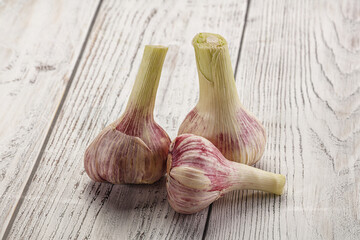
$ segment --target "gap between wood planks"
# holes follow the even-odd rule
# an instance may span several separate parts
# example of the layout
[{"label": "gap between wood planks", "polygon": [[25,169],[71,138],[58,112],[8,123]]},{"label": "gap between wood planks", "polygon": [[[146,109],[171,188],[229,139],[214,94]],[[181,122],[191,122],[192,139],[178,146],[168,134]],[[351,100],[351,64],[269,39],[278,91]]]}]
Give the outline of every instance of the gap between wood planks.
[{"label": "gap between wood planks", "polygon": [[[249,9],[251,2],[251,0],[247,0],[246,11],[244,17],[244,23],[241,34],[239,48],[238,54],[235,66],[234,75],[235,82],[236,80],[238,65],[240,61],[242,49],[242,46],[246,28],[248,15]],[[212,210],[212,204],[211,203],[208,209],[207,219],[206,220],[202,238],[202,240],[206,240],[205,239],[207,232],[210,219],[210,217]]]},{"label": "gap between wood planks", "polygon": [[104,0],[100,0],[92,19],[83,43],[78,57],[75,64],[72,72],[61,99],[50,126],[40,150],[39,154],[36,160],[33,168],[26,183],[20,198],[15,208],[13,213],[7,226],[4,234],[1,239],[6,239],[9,234],[15,219],[22,204],[27,193],[32,180],[37,169],[46,147],[53,130],[61,111],[75,76],[81,60],[84,52],[91,33],[103,1]]}]

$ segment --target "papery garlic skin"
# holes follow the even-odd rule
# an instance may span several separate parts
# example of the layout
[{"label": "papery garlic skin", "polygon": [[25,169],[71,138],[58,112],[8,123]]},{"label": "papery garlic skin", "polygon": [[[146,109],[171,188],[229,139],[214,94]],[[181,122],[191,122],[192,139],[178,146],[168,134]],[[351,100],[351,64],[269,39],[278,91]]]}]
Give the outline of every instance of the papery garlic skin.
[{"label": "papery garlic skin", "polygon": [[169,204],[179,213],[189,214],[201,211],[223,195],[228,192],[239,189],[250,189],[263,191],[281,195],[285,184],[285,176],[264,171],[247,165],[227,160],[215,146],[205,138],[191,134],[184,134],[177,137],[172,143],[170,147],[167,165],[167,182],[166,182]]},{"label": "papery garlic skin", "polygon": [[266,138],[265,130],[261,123],[248,111],[243,106],[240,102],[236,87],[230,57],[226,40],[219,35],[208,33],[198,33],[193,40],[193,44],[195,51],[199,79],[200,91],[199,101],[195,107],[185,118],[179,129],[178,134],[190,133],[204,137],[213,143],[222,153],[227,159],[249,165],[255,164],[262,156],[265,148]]},{"label": "papery garlic skin", "polygon": [[125,111],[121,117],[101,131],[89,146],[85,153],[84,163],[85,169],[90,178],[95,181],[104,182],[109,182],[115,184],[129,183],[136,184],[148,184],[153,183],[158,180],[165,174],[166,168],[166,161],[171,140],[167,134],[154,120],[153,113],[156,95],[162,68],[167,51],[167,48],[162,46],[152,46],[148,45],[145,48],[143,57],[137,77]]}]

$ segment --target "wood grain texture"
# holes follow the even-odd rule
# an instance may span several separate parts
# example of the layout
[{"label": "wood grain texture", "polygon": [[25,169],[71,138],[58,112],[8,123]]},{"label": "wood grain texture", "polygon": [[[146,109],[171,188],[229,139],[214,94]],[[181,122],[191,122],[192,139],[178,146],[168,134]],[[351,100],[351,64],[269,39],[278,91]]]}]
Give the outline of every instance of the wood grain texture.
[{"label": "wood grain texture", "polygon": [[253,191],[235,192],[214,203],[209,217],[209,227],[206,235],[206,239],[360,239],[360,233],[360,183],[360,54],[360,5],[358,1],[280,1],[251,1],[237,75],[237,85],[244,105],[258,116],[267,129],[268,141],[264,156],[256,166],[269,171],[285,174],[287,178],[284,195],[280,197]]},{"label": "wood grain texture", "polygon": [[164,179],[153,185],[146,186],[101,184],[92,182],[86,174],[83,165],[83,155],[86,147],[102,128],[119,117],[126,105],[140,62],[145,44],[157,44],[170,45],[164,66],[155,107],[155,119],[174,139],[178,127],[185,116],[195,104],[198,96],[197,76],[194,53],[190,42],[197,32],[205,31],[222,33],[229,41],[232,60],[235,65],[239,48],[246,8],[246,1],[227,1],[221,4],[218,0],[206,1],[150,1],[142,1],[104,1],[99,12],[89,43],[68,95],[25,198],[20,208],[8,237],[14,239],[166,239],[200,239],[203,233],[207,215],[207,209],[197,214],[191,215],[176,214],[167,203],[165,183]]},{"label": "wood grain texture", "polygon": [[42,146],[75,64],[97,5],[98,1],[44,1],[40,0],[30,1],[16,0],[18,1],[0,1],[0,117],[0,238],[4,233],[6,228],[38,157]]}]

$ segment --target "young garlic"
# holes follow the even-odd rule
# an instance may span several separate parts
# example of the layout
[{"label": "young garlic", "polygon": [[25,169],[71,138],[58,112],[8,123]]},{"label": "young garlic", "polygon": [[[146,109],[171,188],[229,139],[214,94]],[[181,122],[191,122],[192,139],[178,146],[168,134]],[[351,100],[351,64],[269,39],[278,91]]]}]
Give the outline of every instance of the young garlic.
[{"label": "young garlic", "polygon": [[192,42],[194,46],[199,79],[200,93],[199,100],[196,106],[186,117],[179,129],[178,134],[190,133],[204,137],[211,141],[222,153],[227,159],[249,165],[255,164],[261,157],[264,151],[266,136],[264,128],[260,122],[249,112],[244,108],[239,99],[236,87],[227,44],[226,40],[221,36],[217,34],[205,33],[199,33],[194,38]]},{"label": "young garlic", "polygon": [[243,164],[227,160],[215,146],[205,138],[191,134],[184,134],[177,137],[173,142],[170,147],[167,164],[167,179],[166,183],[169,203],[179,213],[191,214],[200,211],[208,206],[223,195],[231,191],[241,189],[247,189],[258,190],[281,195],[285,184],[285,176],[268,172]]},{"label": "young garlic", "polygon": [[145,48],[141,64],[125,111],[121,117],[101,131],[100,133],[87,148],[84,160],[85,170],[91,179],[101,182],[106,181],[114,184],[129,183],[139,184],[144,183],[152,183],[158,180],[165,174],[166,168],[166,160],[171,140],[167,134],[154,120],[153,113],[156,95],[162,68],[168,47],[147,45]]}]

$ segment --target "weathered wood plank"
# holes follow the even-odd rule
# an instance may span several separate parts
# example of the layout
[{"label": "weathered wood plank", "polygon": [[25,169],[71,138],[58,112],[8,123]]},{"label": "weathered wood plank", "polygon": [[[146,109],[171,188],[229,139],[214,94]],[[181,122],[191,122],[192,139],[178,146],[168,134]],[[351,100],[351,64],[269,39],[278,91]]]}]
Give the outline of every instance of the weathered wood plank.
[{"label": "weathered wood plank", "polygon": [[251,1],[238,70],[237,84],[244,105],[256,114],[265,125],[268,135],[268,141],[264,157],[256,167],[287,175],[287,183],[284,196],[278,197],[253,191],[235,192],[214,203],[210,215],[207,239],[360,239],[360,229],[359,179],[360,173],[360,56],[360,6],[358,1],[342,1]]},{"label": "weathered wood plank", "polygon": [[0,152],[0,237],[4,235],[5,230],[32,171],[44,141],[76,62],[95,11],[99,1],[46,1],[40,0],[28,1],[0,1]]},{"label": "weathered wood plank", "polygon": [[83,165],[83,155],[86,147],[102,128],[120,116],[130,93],[140,62],[144,44],[161,44],[170,46],[164,66],[155,107],[156,121],[174,138],[178,127],[187,113],[195,104],[198,94],[198,87],[195,60],[191,40],[197,32],[206,31],[217,32],[223,35],[229,40],[233,63],[236,63],[246,8],[246,1],[228,1],[224,3],[216,0],[203,2],[195,1],[158,1],[143,1],[105,1],[102,5],[85,53],[58,120],[31,184],[9,234],[9,238],[60,239],[78,238],[105,239],[198,239],[202,236],[207,215],[207,209],[195,215],[184,215],[176,214],[167,203],[164,179],[153,185],[146,186],[101,184],[92,182],[85,173]]}]

